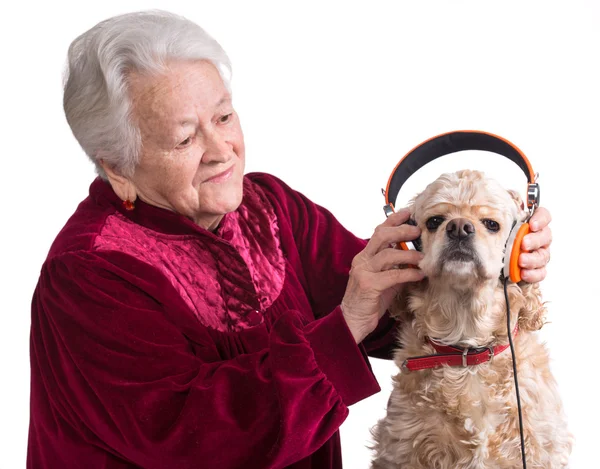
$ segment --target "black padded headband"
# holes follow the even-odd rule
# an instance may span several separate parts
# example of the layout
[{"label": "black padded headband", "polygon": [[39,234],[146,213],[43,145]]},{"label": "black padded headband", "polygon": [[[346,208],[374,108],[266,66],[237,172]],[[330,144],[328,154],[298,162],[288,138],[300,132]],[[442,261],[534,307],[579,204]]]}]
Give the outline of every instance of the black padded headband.
[{"label": "black padded headband", "polygon": [[397,164],[389,178],[385,192],[386,204],[392,206],[401,188],[411,175],[430,162],[442,156],[466,150],[477,150],[493,152],[506,157],[518,165],[525,174],[528,180],[528,190],[527,205],[530,209],[535,205],[539,205],[539,185],[535,182],[536,176],[527,158],[517,147],[507,140],[496,135],[480,131],[466,130],[462,131],[455,131],[439,135],[423,142],[406,154]]}]

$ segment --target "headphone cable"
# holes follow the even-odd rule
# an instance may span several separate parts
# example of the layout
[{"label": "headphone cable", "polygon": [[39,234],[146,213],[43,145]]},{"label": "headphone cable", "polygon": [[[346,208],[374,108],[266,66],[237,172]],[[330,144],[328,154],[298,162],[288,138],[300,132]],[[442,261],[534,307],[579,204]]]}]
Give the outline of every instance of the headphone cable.
[{"label": "headphone cable", "polygon": [[504,283],[504,291],[507,313],[507,330],[511,353],[514,379],[515,385],[517,404],[518,411],[519,427],[521,447],[521,452],[523,469],[526,469],[526,462],[525,449],[524,436],[521,405],[517,374],[516,360],[515,355],[514,346],[512,338],[510,320],[510,309],[507,288],[509,278],[505,276]]}]

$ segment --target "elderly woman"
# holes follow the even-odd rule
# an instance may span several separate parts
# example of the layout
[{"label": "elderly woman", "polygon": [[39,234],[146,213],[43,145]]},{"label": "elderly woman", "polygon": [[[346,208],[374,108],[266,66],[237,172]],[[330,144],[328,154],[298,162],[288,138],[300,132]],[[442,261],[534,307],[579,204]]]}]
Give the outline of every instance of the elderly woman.
[{"label": "elderly woman", "polygon": [[[31,417],[27,467],[37,469],[104,468],[340,468],[341,460],[338,429],[346,417],[350,405],[379,391],[365,354],[386,357],[393,342],[393,324],[384,314],[393,296],[407,283],[422,280],[419,269],[393,269],[396,264],[417,265],[422,254],[389,249],[390,243],[416,238],[419,228],[403,225],[408,216],[405,210],[389,217],[367,242],[351,235],[325,210],[268,174],[244,174],[244,140],[228,82],[229,61],[222,48],[197,25],[166,12],[128,14],[104,21],[73,41],[63,104],[73,133],[101,175],[91,185],[89,193],[57,237],[44,264],[33,299],[31,342]],[[537,210],[532,232],[523,242],[536,252],[522,256],[527,281],[542,280],[550,236],[548,211]]]}]

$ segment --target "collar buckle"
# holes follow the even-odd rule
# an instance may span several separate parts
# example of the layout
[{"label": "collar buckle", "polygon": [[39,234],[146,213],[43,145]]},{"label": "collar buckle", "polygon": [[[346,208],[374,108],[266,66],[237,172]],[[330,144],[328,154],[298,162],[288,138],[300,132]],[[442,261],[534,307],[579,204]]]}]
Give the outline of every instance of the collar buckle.
[{"label": "collar buckle", "polygon": [[462,365],[463,367],[467,367],[468,366],[467,361],[467,357],[469,350],[470,349],[466,348],[464,350],[463,348],[462,359]]},{"label": "collar buckle", "polygon": [[494,347],[492,346],[488,346],[489,353],[489,357],[487,361],[490,362],[491,362],[494,356]]}]

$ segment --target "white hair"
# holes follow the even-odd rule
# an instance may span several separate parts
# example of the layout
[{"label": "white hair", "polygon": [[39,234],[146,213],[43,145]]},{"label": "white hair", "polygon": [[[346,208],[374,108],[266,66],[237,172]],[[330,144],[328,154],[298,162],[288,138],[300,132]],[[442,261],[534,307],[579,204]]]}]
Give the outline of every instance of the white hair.
[{"label": "white hair", "polygon": [[75,39],[69,47],[67,69],[65,73],[63,105],[67,120],[75,137],[85,152],[95,165],[99,175],[105,179],[106,175],[98,161],[103,160],[123,176],[132,176],[138,162],[142,143],[139,129],[131,117],[132,105],[128,90],[127,76],[132,71],[158,74],[165,71],[167,62],[173,60],[208,60],[217,68],[226,87],[230,92],[231,66],[228,56],[218,42],[194,22],[172,13],[156,10],[125,14],[113,17],[101,22]]}]

